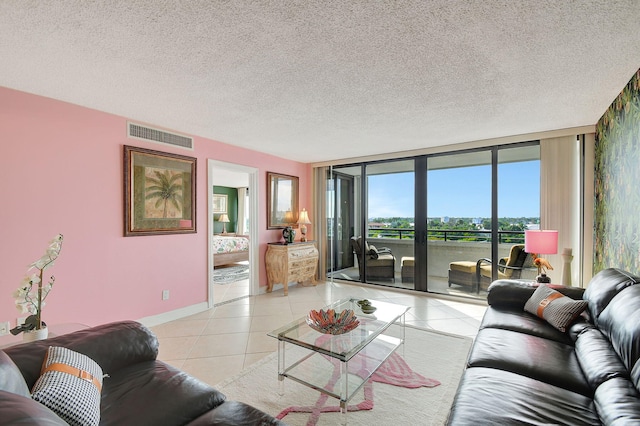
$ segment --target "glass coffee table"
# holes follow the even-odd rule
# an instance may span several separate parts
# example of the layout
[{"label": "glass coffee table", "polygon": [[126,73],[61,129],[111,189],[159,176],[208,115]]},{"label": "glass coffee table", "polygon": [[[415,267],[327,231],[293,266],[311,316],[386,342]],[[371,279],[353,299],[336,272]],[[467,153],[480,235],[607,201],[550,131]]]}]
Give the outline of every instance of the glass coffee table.
[{"label": "glass coffee table", "polygon": [[324,334],[313,329],[306,323],[306,317],[301,318],[267,334],[278,339],[278,369],[279,393],[284,395],[284,379],[288,378],[339,400],[343,424],[347,423],[348,402],[390,355],[405,343],[405,314],[411,307],[368,299],[376,309],[372,314],[365,314],[357,304],[358,298],[345,298],[331,304],[322,309],[335,309],[337,313],[345,309],[353,310],[360,323],[355,329],[340,335]]}]

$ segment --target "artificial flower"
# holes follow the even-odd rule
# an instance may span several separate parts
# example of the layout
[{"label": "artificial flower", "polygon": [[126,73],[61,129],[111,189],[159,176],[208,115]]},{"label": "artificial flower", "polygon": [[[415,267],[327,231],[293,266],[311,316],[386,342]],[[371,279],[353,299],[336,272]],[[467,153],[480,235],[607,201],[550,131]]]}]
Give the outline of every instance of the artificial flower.
[{"label": "artificial flower", "polygon": [[[32,327],[39,329],[43,328],[42,315],[42,310],[45,305],[45,300],[52,289],[55,281],[55,277],[51,276],[48,282],[43,282],[43,278],[44,270],[54,265],[54,261],[59,257],[62,246],[63,238],[62,234],[58,234],[50,242],[44,255],[39,259],[29,265],[29,271],[35,268],[37,272],[24,277],[18,289],[12,293],[15,300],[16,308],[22,313],[29,313],[36,317]],[[23,326],[11,330],[12,334],[16,334],[30,329]]]}]

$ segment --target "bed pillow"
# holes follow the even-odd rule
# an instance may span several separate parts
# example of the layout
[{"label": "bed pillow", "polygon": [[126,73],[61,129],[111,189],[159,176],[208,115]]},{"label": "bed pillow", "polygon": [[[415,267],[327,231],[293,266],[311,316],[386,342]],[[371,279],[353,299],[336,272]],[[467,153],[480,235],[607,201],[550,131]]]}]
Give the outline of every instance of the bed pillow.
[{"label": "bed pillow", "polygon": [[98,425],[100,420],[100,397],[103,375],[101,367],[89,357],[66,348],[51,346],[48,350],[43,363],[41,373],[32,390],[32,398],[46,406],[71,425]]},{"label": "bed pillow", "polygon": [[525,304],[524,310],[545,320],[550,324],[561,332],[565,332],[568,326],[586,309],[588,302],[583,300],[575,300],[569,297],[565,296],[559,292],[550,288],[541,283]]}]

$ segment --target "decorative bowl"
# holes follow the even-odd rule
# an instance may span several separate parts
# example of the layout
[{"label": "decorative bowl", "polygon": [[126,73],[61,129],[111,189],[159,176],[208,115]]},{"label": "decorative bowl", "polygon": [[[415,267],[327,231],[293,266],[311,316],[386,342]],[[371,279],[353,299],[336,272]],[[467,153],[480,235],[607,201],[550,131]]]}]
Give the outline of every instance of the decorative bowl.
[{"label": "decorative bowl", "polygon": [[338,313],[333,309],[327,309],[326,311],[321,309],[320,311],[311,310],[308,315],[306,321],[311,328],[322,333],[336,335],[343,334],[356,328],[360,324],[352,309],[346,309]]},{"label": "decorative bowl", "polygon": [[377,308],[373,306],[369,300],[365,299],[356,302],[359,306],[363,312],[363,313],[368,314],[375,312]]}]

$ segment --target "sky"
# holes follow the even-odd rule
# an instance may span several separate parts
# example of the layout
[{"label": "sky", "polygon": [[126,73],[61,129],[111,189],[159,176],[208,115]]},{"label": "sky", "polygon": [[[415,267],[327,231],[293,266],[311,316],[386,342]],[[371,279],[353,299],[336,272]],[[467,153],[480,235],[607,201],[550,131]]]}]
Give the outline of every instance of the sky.
[{"label": "sky", "polygon": [[[428,217],[491,217],[491,166],[480,166],[435,170],[429,171],[427,180],[429,197],[427,201]],[[540,168],[539,161],[527,161],[527,162],[505,163],[498,165],[498,217],[539,217],[540,205]],[[383,217],[414,217],[414,173],[398,173],[395,174],[369,176],[369,218]]]}]

